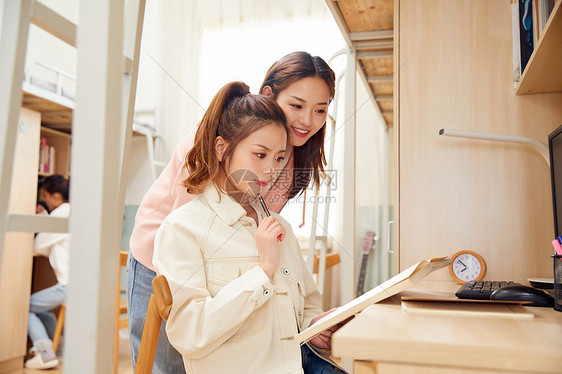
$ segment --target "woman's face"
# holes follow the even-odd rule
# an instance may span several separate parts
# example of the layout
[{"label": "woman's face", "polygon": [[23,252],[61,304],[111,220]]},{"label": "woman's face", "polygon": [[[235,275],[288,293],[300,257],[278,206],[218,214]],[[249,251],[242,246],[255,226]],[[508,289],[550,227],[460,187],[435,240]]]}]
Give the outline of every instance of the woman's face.
[{"label": "woman's face", "polygon": [[328,106],[330,101],[330,91],[328,86],[323,79],[316,77],[310,77],[296,81],[278,94],[277,101],[283,110],[286,116],[288,125],[291,131],[290,143],[294,146],[298,147],[304,145],[326,122]]},{"label": "woman's face", "polygon": [[[270,124],[252,133],[237,145],[230,159],[224,163],[227,180],[225,188],[226,192],[242,204],[246,204],[254,200],[258,193],[265,194],[270,184],[274,182],[280,169],[284,163],[284,156],[286,151],[287,141],[286,131],[281,124]],[[221,141],[217,140],[217,153],[220,160],[221,158]],[[223,149],[228,145],[223,142]]]},{"label": "woman's face", "polygon": [[40,199],[45,202],[50,211],[51,211],[58,207],[61,203],[61,198],[59,193],[56,193],[52,194],[43,189],[40,189]]}]

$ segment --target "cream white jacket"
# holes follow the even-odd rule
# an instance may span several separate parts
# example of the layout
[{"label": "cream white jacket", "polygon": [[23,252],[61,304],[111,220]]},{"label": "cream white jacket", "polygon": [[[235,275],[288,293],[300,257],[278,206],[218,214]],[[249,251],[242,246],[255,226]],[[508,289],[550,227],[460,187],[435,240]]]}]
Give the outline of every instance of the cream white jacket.
[{"label": "cream white jacket", "polygon": [[287,233],[286,238],[279,245],[281,262],[271,281],[258,265],[258,253],[254,236],[257,227],[254,220],[246,216],[244,208],[228,196],[217,192],[216,188],[210,185],[204,192],[174,211],[165,219],[156,236],[153,262],[158,272],[167,278],[174,299],[166,328],[170,343],[182,354],[187,373],[302,373],[300,346],[292,339],[298,331],[308,327],[312,318],[321,313],[321,296],[305,263],[299,246],[289,224],[278,215],[273,214],[283,225]]}]

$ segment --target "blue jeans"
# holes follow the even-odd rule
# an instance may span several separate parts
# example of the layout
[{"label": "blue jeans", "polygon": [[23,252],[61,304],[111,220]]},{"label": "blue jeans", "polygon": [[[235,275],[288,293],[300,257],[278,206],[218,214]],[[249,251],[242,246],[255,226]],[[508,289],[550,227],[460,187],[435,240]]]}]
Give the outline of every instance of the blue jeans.
[{"label": "blue jeans", "polygon": [[305,374],[322,374],[343,373],[342,371],[335,367],[330,363],[317,356],[307,344],[303,344],[301,347],[302,362],[302,366]]},{"label": "blue jeans", "polygon": [[[128,328],[133,370],[135,369],[146,315],[148,307],[150,296],[153,292],[152,287],[152,281],[157,274],[140,263],[130,254],[129,255],[127,266],[128,275],[127,294]],[[165,321],[162,324],[159,334],[156,353],[152,372],[157,374],[161,373],[165,374],[185,373],[182,356],[169,342],[165,329]]]},{"label": "blue jeans", "polygon": [[66,301],[66,286],[60,285],[56,285],[32,294],[30,300],[30,310],[28,320],[28,334],[34,345],[38,341],[52,339],[56,325],[56,318],[51,311]]}]

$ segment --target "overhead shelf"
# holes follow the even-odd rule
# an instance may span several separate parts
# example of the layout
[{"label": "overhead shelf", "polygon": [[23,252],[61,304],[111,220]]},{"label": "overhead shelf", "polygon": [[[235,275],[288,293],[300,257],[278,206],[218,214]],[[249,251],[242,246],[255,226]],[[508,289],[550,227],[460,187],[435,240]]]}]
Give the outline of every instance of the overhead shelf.
[{"label": "overhead shelf", "polygon": [[24,84],[22,106],[36,111],[41,113],[41,118],[42,124],[54,129],[65,132],[70,133],[72,125],[74,101],[60,96],[46,90],[38,89],[30,85]]},{"label": "overhead shelf", "polygon": [[535,49],[526,67],[516,90],[517,95],[525,94],[555,92],[562,92],[562,12],[561,7],[562,1],[557,1],[555,6],[543,31]]}]

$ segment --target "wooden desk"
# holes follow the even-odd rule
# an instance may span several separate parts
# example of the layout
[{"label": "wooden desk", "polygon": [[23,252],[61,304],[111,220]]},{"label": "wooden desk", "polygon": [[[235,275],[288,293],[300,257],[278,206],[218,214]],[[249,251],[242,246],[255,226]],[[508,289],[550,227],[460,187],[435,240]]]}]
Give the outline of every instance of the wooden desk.
[{"label": "wooden desk", "polygon": [[[524,319],[489,317],[478,317],[470,318],[454,316],[410,315],[400,308],[400,294],[394,297],[369,307],[332,336],[332,347],[334,356],[361,360],[376,361],[376,374],[393,373],[476,373],[505,371],[510,372],[516,371],[534,373],[560,373],[562,369],[562,313],[549,308],[526,307],[535,314],[535,318]],[[422,281],[417,290],[445,291],[454,293],[459,286],[452,282]]]}]

